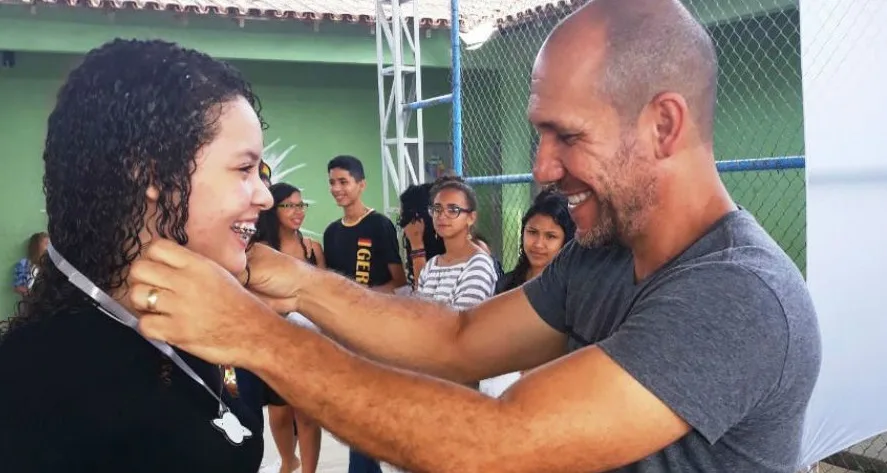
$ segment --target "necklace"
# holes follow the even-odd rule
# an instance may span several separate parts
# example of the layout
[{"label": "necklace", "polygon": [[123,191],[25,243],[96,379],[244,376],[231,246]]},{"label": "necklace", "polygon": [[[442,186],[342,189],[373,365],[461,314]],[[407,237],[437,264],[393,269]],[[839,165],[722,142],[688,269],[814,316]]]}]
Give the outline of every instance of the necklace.
[{"label": "necklace", "polygon": [[[104,292],[69,263],[65,258],[60,255],[50,243],[47,247],[47,253],[57,269],[65,275],[72,284],[98,303],[97,308],[112,319],[131,328],[141,335],[138,331],[138,319],[119,303]],[[159,350],[181,369],[193,380],[203,387],[207,392],[217,400],[219,417],[211,421],[212,425],[223,433],[226,439],[231,443],[238,446],[242,444],[244,440],[252,436],[252,432],[241,424],[239,420],[222,401],[221,392],[217,395],[195,371],[166,343],[144,338]],[[224,388],[224,379],[222,379],[222,388]]]},{"label": "necklace", "polygon": [[346,226],[351,226],[355,225],[360,222],[363,218],[371,212],[374,210],[372,208],[364,207],[364,210],[361,215],[352,222],[350,223],[346,221],[346,217],[344,215],[342,219],[341,218],[341,223]]}]

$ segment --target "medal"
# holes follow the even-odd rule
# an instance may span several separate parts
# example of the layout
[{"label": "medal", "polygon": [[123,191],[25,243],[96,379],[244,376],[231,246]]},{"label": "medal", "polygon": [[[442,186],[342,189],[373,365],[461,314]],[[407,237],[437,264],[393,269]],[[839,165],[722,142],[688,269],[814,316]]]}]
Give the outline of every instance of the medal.
[{"label": "medal", "polygon": [[212,421],[212,425],[223,433],[228,441],[235,445],[240,445],[244,439],[250,438],[252,436],[252,432],[241,424],[238,418],[232,413],[226,410],[222,413],[220,417]]}]

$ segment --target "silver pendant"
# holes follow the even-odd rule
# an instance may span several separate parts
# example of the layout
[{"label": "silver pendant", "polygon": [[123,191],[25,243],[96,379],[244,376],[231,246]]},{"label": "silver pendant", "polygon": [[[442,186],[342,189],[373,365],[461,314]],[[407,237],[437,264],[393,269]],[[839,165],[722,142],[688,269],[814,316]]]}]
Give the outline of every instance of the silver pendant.
[{"label": "silver pendant", "polygon": [[242,444],[244,440],[252,436],[252,432],[241,424],[239,420],[234,414],[229,411],[225,411],[220,417],[212,421],[212,425],[223,433],[229,442],[238,446]]}]

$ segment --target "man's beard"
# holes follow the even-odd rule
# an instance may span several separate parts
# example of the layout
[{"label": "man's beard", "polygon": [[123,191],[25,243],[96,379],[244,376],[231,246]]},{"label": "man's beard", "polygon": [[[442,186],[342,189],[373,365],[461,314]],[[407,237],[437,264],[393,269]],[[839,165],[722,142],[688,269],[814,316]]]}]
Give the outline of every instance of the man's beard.
[{"label": "man's beard", "polygon": [[[597,248],[615,244],[627,246],[629,242],[640,230],[646,218],[645,214],[647,209],[651,208],[655,199],[656,179],[649,172],[643,158],[636,153],[636,141],[631,137],[624,137],[619,149],[611,161],[612,165],[607,179],[602,179],[606,188],[606,196],[595,193],[598,206],[598,213],[595,225],[587,232],[576,236],[579,244],[587,248]],[[613,197],[624,196],[622,205],[617,205]],[[633,163],[636,169],[630,169]]]},{"label": "man's beard", "polygon": [[577,240],[580,245],[587,248],[595,248],[607,246],[616,242],[619,240],[617,229],[618,228],[616,211],[611,199],[606,199],[598,198],[598,214],[596,223],[590,230],[584,233],[577,235]]}]

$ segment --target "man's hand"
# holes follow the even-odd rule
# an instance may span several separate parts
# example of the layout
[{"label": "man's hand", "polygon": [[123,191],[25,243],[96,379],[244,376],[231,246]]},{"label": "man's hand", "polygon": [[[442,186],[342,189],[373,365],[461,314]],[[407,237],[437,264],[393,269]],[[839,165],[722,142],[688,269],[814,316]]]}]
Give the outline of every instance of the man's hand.
[{"label": "man's hand", "polygon": [[236,278],[212,261],[168,240],[154,240],[142,253],[142,257],[131,266],[128,281],[130,287],[124,303],[140,313],[139,330],[148,338],[164,341],[210,362],[241,366],[260,343],[264,335],[275,329],[276,324],[286,323],[258,299],[243,288]]},{"label": "man's hand", "polygon": [[247,288],[274,310],[281,314],[298,311],[298,293],[308,276],[305,270],[308,264],[283,253],[277,251],[266,245],[258,243],[253,245],[248,254],[248,278],[245,274],[240,277],[241,281],[246,284]]}]

